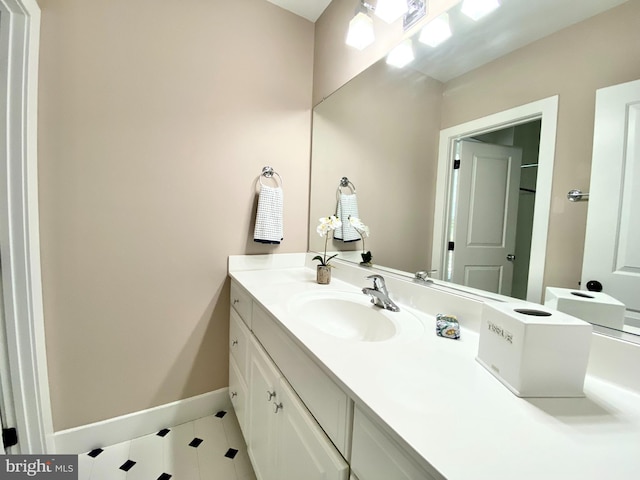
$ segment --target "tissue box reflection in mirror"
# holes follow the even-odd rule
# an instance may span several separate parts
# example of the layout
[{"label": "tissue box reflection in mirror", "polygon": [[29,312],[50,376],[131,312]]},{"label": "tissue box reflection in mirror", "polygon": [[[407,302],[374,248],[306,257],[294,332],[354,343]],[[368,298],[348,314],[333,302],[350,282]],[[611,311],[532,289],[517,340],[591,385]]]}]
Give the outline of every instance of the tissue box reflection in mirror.
[{"label": "tissue box reflection in mirror", "polygon": [[545,294],[545,306],[563,312],[581,319],[593,324],[601,325],[607,327],[622,330],[624,325],[626,312],[625,305],[616,299],[602,292],[578,291],[570,289],[547,287]]},{"label": "tissue box reflection in mirror", "polygon": [[583,388],[591,341],[592,325],[569,315],[533,304],[486,302],[483,307],[477,361],[481,364],[515,394],[521,397],[584,397]]}]

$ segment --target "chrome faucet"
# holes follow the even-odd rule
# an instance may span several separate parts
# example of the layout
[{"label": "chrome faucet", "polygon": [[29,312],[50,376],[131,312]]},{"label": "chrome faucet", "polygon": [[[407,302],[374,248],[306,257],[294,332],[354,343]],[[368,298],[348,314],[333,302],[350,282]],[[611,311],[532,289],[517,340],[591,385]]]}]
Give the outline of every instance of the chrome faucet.
[{"label": "chrome faucet", "polygon": [[363,293],[370,296],[373,304],[377,306],[397,313],[400,309],[389,297],[384,278],[380,275],[375,274],[367,277],[367,279],[373,279],[373,288],[366,287],[362,289]]},{"label": "chrome faucet", "polygon": [[415,280],[420,283],[433,283],[433,281],[431,277],[430,276],[431,273],[435,273],[438,271],[436,270],[425,270],[421,271],[417,271],[415,274],[414,279]]}]

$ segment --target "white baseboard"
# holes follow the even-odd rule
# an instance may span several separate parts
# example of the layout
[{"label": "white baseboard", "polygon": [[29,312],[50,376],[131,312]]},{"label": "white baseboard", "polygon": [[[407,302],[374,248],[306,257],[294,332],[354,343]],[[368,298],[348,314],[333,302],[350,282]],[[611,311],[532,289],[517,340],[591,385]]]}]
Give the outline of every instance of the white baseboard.
[{"label": "white baseboard", "polygon": [[156,432],[163,428],[182,424],[224,410],[232,410],[227,387],[215,391],[141,411],[82,426],[60,431],[54,433],[55,452],[59,454],[79,454]]}]

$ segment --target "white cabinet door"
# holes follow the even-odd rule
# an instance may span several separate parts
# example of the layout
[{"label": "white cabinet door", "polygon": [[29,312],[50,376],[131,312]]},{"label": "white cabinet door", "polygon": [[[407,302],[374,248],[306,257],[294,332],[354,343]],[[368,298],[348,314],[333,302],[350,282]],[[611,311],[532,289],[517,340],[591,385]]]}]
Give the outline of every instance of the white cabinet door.
[{"label": "white cabinet door", "polygon": [[279,401],[281,406],[278,413],[278,424],[279,428],[278,437],[278,479],[331,480],[347,480],[349,472],[348,464],[337,451],[290,387],[282,379],[279,394]]},{"label": "white cabinet door", "polygon": [[258,480],[302,479],[307,480],[348,480],[348,466],[314,419],[291,388],[255,338],[250,341],[249,361],[250,379],[248,387],[249,406],[247,414],[249,434],[247,440],[249,454]]},{"label": "white cabinet door", "polygon": [[246,326],[239,315],[232,308],[230,316],[229,341],[229,346],[231,357],[235,360],[243,380],[246,382],[248,373],[247,364],[249,341],[251,337],[251,333]]},{"label": "white cabinet door", "polygon": [[252,338],[250,344],[249,401],[248,415],[250,435],[247,439],[248,451],[258,480],[277,480],[276,461],[277,421],[278,417],[275,408],[279,401],[278,391],[280,386],[280,375],[256,340]]},{"label": "white cabinet door", "polygon": [[589,281],[597,279],[603,286],[603,291],[624,303],[631,312],[640,313],[640,224],[640,215],[638,209],[640,202],[640,80],[597,90],[591,177],[582,277],[582,287]]},{"label": "white cabinet door", "polygon": [[237,417],[240,428],[245,439],[249,437],[250,433],[248,429],[247,412],[248,403],[247,392],[247,386],[232,355],[229,361],[229,393],[230,399]]},{"label": "white cabinet door", "polygon": [[354,417],[351,469],[361,480],[433,480],[442,478],[437,472],[429,473],[422,468],[398,445],[376,424],[356,407]]},{"label": "white cabinet door", "polygon": [[253,309],[253,331],[256,337],[268,352],[270,356],[294,390],[334,444],[343,455],[347,456],[350,443],[350,426],[352,422],[352,403],[348,396],[303,352],[263,308],[256,305]]}]

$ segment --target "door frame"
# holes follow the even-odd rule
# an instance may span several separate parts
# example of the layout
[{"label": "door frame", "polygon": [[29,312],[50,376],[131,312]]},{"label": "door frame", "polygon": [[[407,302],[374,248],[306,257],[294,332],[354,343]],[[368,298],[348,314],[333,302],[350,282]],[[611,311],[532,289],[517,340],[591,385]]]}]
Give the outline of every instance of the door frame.
[{"label": "door frame", "polygon": [[533,221],[533,228],[527,290],[527,301],[541,303],[542,299],[545,263],[547,244],[556,138],[558,107],[559,97],[556,95],[444,129],[440,131],[433,231],[432,259],[431,270],[437,270],[439,276],[445,267],[447,235],[451,204],[451,189],[454,154],[454,142],[469,136],[478,135],[540,119],[541,127],[538,174],[536,184],[536,196]]},{"label": "door frame", "polygon": [[40,10],[35,0],[0,0],[0,58],[8,59],[0,65],[0,101],[6,114],[0,121],[1,150],[0,157],[0,251],[2,261],[4,324],[2,330],[6,344],[5,357],[8,361],[10,392],[3,392],[6,400],[13,407],[15,423],[19,437],[18,450],[22,453],[48,453],[54,451],[52,418],[46,356],[40,260],[37,157],[38,66],[40,31]]}]

